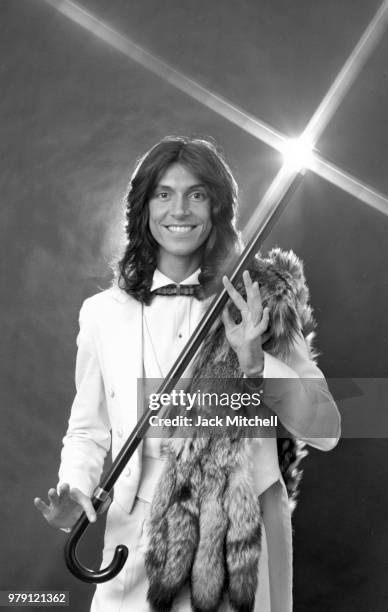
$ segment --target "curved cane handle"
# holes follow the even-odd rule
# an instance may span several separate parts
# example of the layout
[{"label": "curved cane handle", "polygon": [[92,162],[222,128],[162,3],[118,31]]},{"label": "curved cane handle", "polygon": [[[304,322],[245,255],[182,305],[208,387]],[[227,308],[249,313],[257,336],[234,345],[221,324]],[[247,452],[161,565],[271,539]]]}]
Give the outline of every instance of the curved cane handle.
[{"label": "curved cane handle", "polygon": [[[116,547],[112,561],[107,567],[99,570],[92,570],[82,565],[77,557],[76,550],[78,543],[82,535],[90,523],[84,512],[73,528],[71,533],[65,546],[65,560],[68,568],[74,576],[85,582],[92,583],[103,583],[115,577],[122,569],[128,557],[128,549],[125,545],[120,545]],[[102,502],[93,498],[93,504],[97,511]]]}]

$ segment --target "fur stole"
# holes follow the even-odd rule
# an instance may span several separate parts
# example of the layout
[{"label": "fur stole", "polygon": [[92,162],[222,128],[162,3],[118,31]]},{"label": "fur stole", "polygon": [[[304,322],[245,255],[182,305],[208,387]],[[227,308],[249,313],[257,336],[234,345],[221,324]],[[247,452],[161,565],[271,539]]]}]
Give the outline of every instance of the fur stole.
[{"label": "fur stole", "polygon": [[[216,612],[226,590],[232,609],[238,612],[249,612],[253,610],[258,580],[258,565],[261,547],[261,514],[259,501],[252,484],[251,440],[238,431],[234,434],[214,437],[201,437],[199,430],[184,438],[172,435],[162,446],[166,459],[166,465],[156,489],[152,504],[149,531],[150,540],[146,558],[146,568],[149,581],[148,599],[155,612],[170,612],[175,597],[186,582],[190,581],[192,609],[196,612]],[[248,268],[253,280],[258,280],[263,304],[269,306],[271,335],[263,349],[287,362],[295,334],[301,329],[308,342],[311,358],[315,357],[311,347],[315,324],[308,301],[309,293],[305,280],[302,263],[293,252],[273,249],[265,259],[257,255]],[[211,379],[211,392],[225,391],[225,379],[236,379],[236,385],[241,383],[242,374],[236,355],[227,342],[222,322],[218,321],[206,338],[193,364],[192,388],[196,390],[199,379],[203,390],[203,379]],[[306,453],[303,443],[294,439],[284,430],[284,439],[277,428],[279,463],[293,509],[301,473],[297,465]],[[240,314],[233,305],[229,310],[237,323]],[[196,408],[203,416],[212,409],[201,406]],[[237,287],[244,296],[243,281]]]}]

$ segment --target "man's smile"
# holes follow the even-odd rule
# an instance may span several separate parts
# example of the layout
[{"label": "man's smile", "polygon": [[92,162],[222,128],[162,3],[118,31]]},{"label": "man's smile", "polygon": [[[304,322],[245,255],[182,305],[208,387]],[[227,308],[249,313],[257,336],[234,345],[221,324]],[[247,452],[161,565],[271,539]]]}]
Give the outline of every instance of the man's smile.
[{"label": "man's smile", "polygon": [[174,233],[187,233],[191,231],[197,227],[197,225],[176,225],[170,224],[172,225],[166,225],[162,226],[165,227],[169,232]]}]

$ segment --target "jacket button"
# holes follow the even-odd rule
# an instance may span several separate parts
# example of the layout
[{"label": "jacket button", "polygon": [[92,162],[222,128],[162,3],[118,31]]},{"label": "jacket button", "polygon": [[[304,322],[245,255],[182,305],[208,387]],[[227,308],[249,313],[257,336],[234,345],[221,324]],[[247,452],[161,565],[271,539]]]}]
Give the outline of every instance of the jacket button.
[{"label": "jacket button", "polygon": [[131,470],[132,469],[128,468],[124,471],[124,476],[127,477],[129,477],[131,474]]},{"label": "jacket button", "polygon": [[115,397],[115,392],[112,388],[109,393],[110,397],[113,398]]},{"label": "jacket button", "polygon": [[123,437],[123,430],[121,429],[117,429],[117,433],[116,431],[118,437],[121,438]]}]

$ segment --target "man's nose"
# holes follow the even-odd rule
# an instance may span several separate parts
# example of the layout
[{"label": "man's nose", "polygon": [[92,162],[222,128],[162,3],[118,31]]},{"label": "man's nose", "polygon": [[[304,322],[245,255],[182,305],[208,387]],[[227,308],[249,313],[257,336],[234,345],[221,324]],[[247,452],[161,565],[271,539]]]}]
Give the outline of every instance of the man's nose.
[{"label": "man's nose", "polygon": [[176,194],[172,201],[171,206],[171,214],[178,217],[187,215],[190,213],[189,208],[189,203],[186,197],[182,194]]}]

